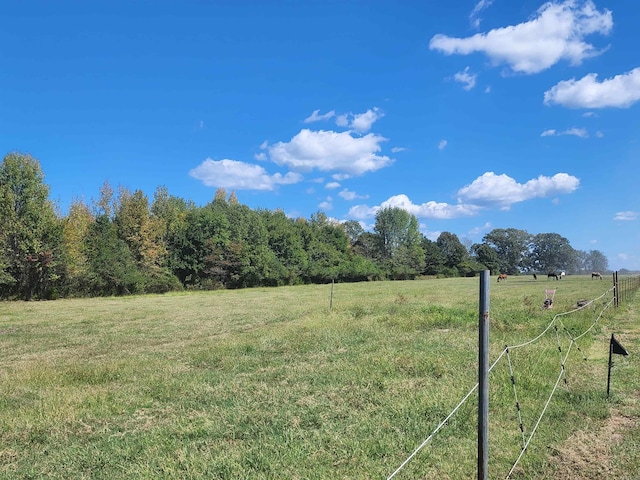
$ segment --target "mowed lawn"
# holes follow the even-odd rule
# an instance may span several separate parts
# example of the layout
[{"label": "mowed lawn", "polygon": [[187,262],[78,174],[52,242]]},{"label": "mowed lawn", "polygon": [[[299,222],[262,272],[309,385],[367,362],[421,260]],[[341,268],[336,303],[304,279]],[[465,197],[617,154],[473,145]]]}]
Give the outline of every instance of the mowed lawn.
[{"label": "mowed lawn", "polygon": [[[0,478],[97,479],[354,479],[387,478],[444,419],[477,382],[478,277],[270,288],[128,297],[0,303]],[[551,331],[532,347],[513,352],[512,358],[525,432],[531,432],[559,374],[558,346],[567,350],[569,337],[598,324],[574,345],[566,363],[567,381],[554,396],[513,478],[552,478],[567,465],[572,439],[581,432],[600,431],[615,410],[637,420],[640,347],[637,300],[597,316],[611,295],[605,293],[612,283],[579,276],[556,281],[526,276],[491,281],[491,360],[497,358],[506,345],[514,345],[537,336],[557,314],[574,309],[578,300],[600,298],[593,306],[563,318],[559,332]],[[473,478],[476,470],[477,395],[473,396],[395,478]],[[503,479],[520,453],[523,443],[507,361],[502,360],[491,373],[490,477]],[[633,354],[616,360],[610,400],[606,398],[608,340],[613,331]],[[608,452],[624,471],[640,464],[628,444],[621,443]],[[541,309],[546,288],[557,288],[553,310]],[[635,421],[625,426],[627,438],[636,445],[640,438]]]}]

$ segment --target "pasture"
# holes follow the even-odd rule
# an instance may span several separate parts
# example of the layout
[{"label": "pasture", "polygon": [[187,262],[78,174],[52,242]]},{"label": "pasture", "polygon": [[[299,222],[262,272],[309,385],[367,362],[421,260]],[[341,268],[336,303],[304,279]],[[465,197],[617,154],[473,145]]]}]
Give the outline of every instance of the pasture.
[{"label": "pasture", "polygon": [[[332,311],[328,311],[332,286],[318,285],[112,298],[0,303],[0,478],[97,479],[360,479],[387,478],[435,428],[477,381],[478,277],[334,285]],[[602,472],[584,458],[583,450],[594,447],[601,466],[610,462],[609,478],[629,478],[624,472],[639,471],[638,446],[640,327],[638,302],[636,298],[617,309],[608,309],[568,358],[566,365],[568,383],[555,396],[513,478],[601,478]],[[499,283],[491,277],[491,362],[505,347],[535,337],[557,313],[574,309],[578,300],[601,297],[611,283],[582,276],[553,281],[529,276],[511,276]],[[395,478],[474,478],[476,465],[477,395],[473,396],[435,437]],[[508,366],[503,361],[490,373],[490,478],[504,478],[520,451],[522,443]],[[558,374],[559,333],[512,357],[525,429],[530,430]],[[616,359],[610,400],[606,399],[608,339],[613,331],[631,353],[629,357]],[[575,334],[593,325],[595,310],[589,307],[562,321]],[[620,415],[631,421],[612,431],[626,442],[605,446],[600,434]],[[553,310],[542,309],[546,288],[556,288]],[[566,476],[578,466],[583,476]]]}]

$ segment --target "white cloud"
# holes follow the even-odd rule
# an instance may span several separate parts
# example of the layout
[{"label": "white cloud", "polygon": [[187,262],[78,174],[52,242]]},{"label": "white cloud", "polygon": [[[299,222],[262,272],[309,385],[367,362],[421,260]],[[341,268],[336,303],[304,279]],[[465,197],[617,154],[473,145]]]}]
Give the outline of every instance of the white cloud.
[{"label": "white cloud", "polygon": [[597,116],[597,114],[595,112],[590,111],[583,113],[582,117],[588,118]]},{"label": "white cloud", "polygon": [[357,114],[349,113],[341,114],[336,117],[336,125],[349,128],[359,133],[364,133],[370,130],[373,124],[378,120],[384,116],[384,113],[377,107],[372,108],[363,113]]},{"label": "white cloud", "polygon": [[358,114],[354,115],[354,119],[351,123],[351,127],[358,132],[362,133],[367,132],[376,121],[385,115],[376,107],[373,109],[369,109],[366,113]]},{"label": "white cloud", "polygon": [[477,76],[476,74],[470,74],[468,66],[462,71],[454,74],[453,79],[457,82],[463,84],[463,90],[469,91],[475,87]]},{"label": "white cloud", "polygon": [[608,107],[625,108],[629,107],[640,99],[640,66],[629,72],[606,79],[599,83],[597,79],[597,74],[591,73],[578,80],[573,79],[560,82],[544,93],[544,103],[561,105],[570,108],[604,108]]},{"label": "white cloud", "polygon": [[259,152],[254,155],[254,159],[260,161],[265,161],[267,160],[267,156],[265,152]]},{"label": "white cloud", "polygon": [[612,13],[608,10],[598,11],[592,1],[579,2],[568,0],[562,3],[547,2],[538,10],[533,18],[517,25],[494,29],[486,33],[480,33],[464,38],[456,38],[441,34],[434,35],[428,47],[448,55],[455,54],[467,55],[477,52],[485,53],[495,64],[508,64],[513,71],[528,74],[537,73],[547,69],[562,60],[567,60],[572,64],[580,64],[582,60],[602,53],[592,45],[584,41],[585,36],[596,33],[608,34],[613,27]]},{"label": "white cloud", "polygon": [[491,6],[494,0],[479,0],[475,6],[473,10],[469,16],[469,20],[471,24],[474,28],[479,28],[481,20],[479,16],[482,11],[485,10]]},{"label": "white cloud", "polygon": [[326,190],[327,189],[335,189],[340,187],[342,185],[338,182],[330,182],[325,185]]},{"label": "white cloud", "polygon": [[402,147],[393,147],[391,150],[392,153],[397,153],[402,152],[407,150],[406,148]]},{"label": "white cloud", "polygon": [[565,135],[576,136],[582,138],[588,138],[588,134],[587,129],[574,127],[563,131],[558,131],[554,129],[545,130],[541,133],[541,137],[552,136],[567,136]]},{"label": "white cloud", "polygon": [[348,127],[349,125],[349,114],[341,114],[336,117],[336,124],[339,126],[344,127]]},{"label": "white cloud", "polygon": [[560,133],[562,135],[570,135],[577,136],[581,138],[587,138],[588,136],[586,129],[573,127],[565,131]]},{"label": "white cloud", "polygon": [[342,191],[338,193],[339,196],[344,199],[348,201],[351,201],[357,199],[361,199],[368,198],[368,195],[359,195],[354,192],[350,191],[347,189],[343,189]]},{"label": "white cloud", "polygon": [[352,177],[348,174],[342,173],[334,173],[336,174],[332,174],[331,177],[332,178],[337,181],[342,181],[350,178]]},{"label": "white cloud", "polygon": [[633,221],[637,220],[639,213],[634,211],[623,211],[621,212],[617,212],[614,217],[614,220],[621,221]]},{"label": "white cloud", "polygon": [[447,145],[448,144],[447,140],[444,140],[444,139],[439,142],[438,147],[439,150],[443,150]]},{"label": "white cloud", "polygon": [[602,138],[604,137],[604,133],[601,131],[596,131],[596,134],[595,134],[597,138]]},{"label": "white cloud", "polygon": [[474,215],[478,213],[480,207],[468,204],[466,205],[462,204],[454,205],[432,201],[421,204],[414,204],[406,194],[401,194],[390,197],[379,206],[370,207],[365,205],[358,205],[351,208],[348,215],[353,218],[360,219],[374,217],[379,210],[383,208],[401,208],[405,210],[419,218],[448,219]]},{"label": "white cloud", "polygon": [[493,172],[487,172],[458,191],[459,202],[485,206],[495,205],[507,210],[512,204],[536,198],[543,198],[555,195],[571,193],[579,187],[579,179],[565,173],[559,173],[551,177],[541,175],[536,179],[530,180],[523,184],[518,183],[512,178],[504,174],[498,176]]},{"label": "white cloud", "polygon": [[263,167],[238,161],[226,159],[218,161],[207,159],[189,172],[191,176],[203,182],[205,186],[227,188],[241,190],[274,190],[278,185],[299,183],[302,179],[302,175],[290,172],[285,175],[278,173],[269,175]]},{"label": "white cloud", "polygon": [[491,93],[491,86],[487,86],[484,91],[484,93],[488,94]]},{"label": "white cloud", "polygon": [[318,207],[322,210],[331,210],[333,207],[333,201],[332,197],[327,197],[327,199],[319,204]]},{"label": "white cloud", "polygon": [[486,222],[485,224],[479,227],[474,228],[469,231],[469,235],[476,236],[483,232],[487,232],[491,230],[492,229],[492,225],[490,222]]},{"label": "white cloud", "polygon": [[303,129],[288,142],[278,142],[270,147],[269,152],[271,160],[280,166],[284,166],[296,171],[308,171],[316,169],[322,171],[330,171],[334,170],[344,174],[353,175],[360,175],[383,168],[394,162],[391,158],[377,154],[381,149],[380,144],[387,140],[383,137],[372,133],[359,137],[353,137],[350,132],[314,131]]},{"label": "white cloud", "polygon": [[304,120],[304,123],[310,123],[320,121],[327,120],[335,116],[335,111],[330,111],[325,114],[319,114],[320,110],[314,110],[312,114]]}]

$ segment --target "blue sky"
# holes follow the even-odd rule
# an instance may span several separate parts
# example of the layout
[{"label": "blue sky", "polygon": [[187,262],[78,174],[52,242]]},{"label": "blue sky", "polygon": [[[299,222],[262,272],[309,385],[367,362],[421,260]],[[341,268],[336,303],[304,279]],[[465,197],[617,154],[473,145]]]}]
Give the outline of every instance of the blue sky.
[{"label": "blue sky", "polygon": [[158,186],[166,186],[171,194],[205,205],[218,187],[236,191],[239,201],[253,208],[282,209],[289,215],[307,217],[320,210],[338,220],[356,219],[371,227],[379,207],[401,206],[417,216],[423,233],[434,240],[443,231],[455,233],[465,242],[478,242],[494,228],[518,228],[533,233],[559,233],[577,250],[600,250],[608,257],[610,269],[640,269],[640,5],[610,0],[557,2],[496,0],[444,1],[309,0],[231,1],[59,1],[4,2],[0,38],[0,152],[28,152],[40,161],[52,196],[63,212],[73,198],[95,199],[104,181],[152,195]]}]

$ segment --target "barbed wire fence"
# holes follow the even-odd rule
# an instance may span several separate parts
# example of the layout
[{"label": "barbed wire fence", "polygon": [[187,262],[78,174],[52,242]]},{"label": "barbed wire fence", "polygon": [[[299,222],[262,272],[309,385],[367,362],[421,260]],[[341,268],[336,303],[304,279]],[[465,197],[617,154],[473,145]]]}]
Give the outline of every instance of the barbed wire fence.
[{"label": "barbed wire fence", "polygon": [[[613,280],[613,286],[595,299],[580,302],[577,307],[571,310],[555,314],[550,322],[537,336],[519,344],[506,345],[489,367],[487,372],[492,372],[501,362],[506,360],[509,382],[513,393],[514,407],[521,439],[520,452],[505,477],[507,479],[511,478],[531,443],[560,385],[568,389],[567,371],[566,366],[570,353],[574,349],[586,360],[588,359],[580,347],[581,340],[596,328],[604,314],[612,307],[617,307],[620,301],[628,300],[631,294],[640,288],[640,276],[623,278],[621,283],[616,271]],[[521,399],[519,399],[515,372],[517,365],[513,358],[515,352],[524,350],[545,340],[549,343],[550,336],[557,351],[559,367],[557,376],[548,395],[537,412],[537,416],[529,416],[534,420],[532,428],[528,429],[523,419]],[[391,480],[405,468],[416,455],[428,445],[437,434],[472,396],[479,386],[477,382],[463,397],[453,409],[426,438],[386,479]],[[567,325],[569,316],[593,311],[593,318],[585,325],[578,322],[572,327]],[[581,332],[574,332],[578,327],[582,327]],[[563,340],[566,345],[565,349],[562,348]]]}]

